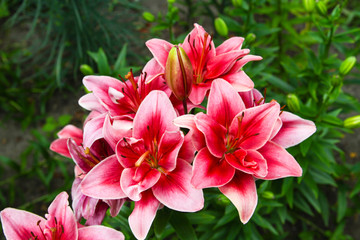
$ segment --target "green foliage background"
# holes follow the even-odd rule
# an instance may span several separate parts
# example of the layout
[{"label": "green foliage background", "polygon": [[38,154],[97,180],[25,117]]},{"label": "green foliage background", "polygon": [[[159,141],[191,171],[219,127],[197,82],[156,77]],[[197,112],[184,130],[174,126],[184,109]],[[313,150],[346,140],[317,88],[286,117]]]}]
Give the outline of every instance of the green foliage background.
[{"label": "green foliage background", "polygon": [[[212,33],[216,46],[233,35],[245,37],[244,48],[250,48],[251,54],[263,56],[263,61],[246,64],[244,68],[259,90],[267,89],[267,101],[274,99],[286,106],[286,110],[315,122],[318,132],[300,145],[287,149],[303,167],[303,177],[270,181],[257,180],[259,200],[255,213],[247,225],[243,225],[234,206],[216,189],[205,189],[206,207],[198,213],[180,213],[164,208],[158,212],[149,234],[150,239],[359,239],[360,235],[355,229],[360,223],[360,165],[337,145],[345,134],[352,133],[351,127],[359,127],[359,120],[351,119],[344,122],[342,114],[360,115],[360,105],[358,99],[343,91],[344,86],[358,86],[360,82],[359,63],[353,64],[351,56],[358,58],[360,50],[360,8],[355,1],[341,1],[239,0],[167,1],[168,8],[157,12],[144,11],[144,2],[130,1],[109,1],[100,4],[102,9],[93,16],[90,1],[49,1],[14,1],[1,0],[0,12],[2,32],[17,28],[24,21],[29,23],[27,37],[50,32],[49,39],[40,46],[15,44],[0,51],[0,103],[2,116],[16,120],[33,135],[33,140],[17,160],[0,155],[0,174],[7,176],[0,181],[0,196],[1,208],[12,206],[30,210],[39,210],[38,204],[51,201],[58,192],[71,189],[73,163],[49,152],[48,148],[55,132],[68,123],[74,123],[74,116],[67,115],[56,118],[46,115],[47,101],[61,92],[65,97],[72,97],[74,92],[81,91],[81,73],[88,74],[125,75],[130,68],[138,71],[151,56],[142,43],[153,37],[164,38],[174,43],[182,42],[194,22],[203,25],[208,32]],[[121,230],[128,239],[134,239],[126,220],[134,205],[126,204],[116,218],[106,217],[104,224]],[[29,202],[19,186],[21,182],[35,178],[46,188],[35,200]],[[133,29],[126,20],[120,26],[112,27],[116,18],[105,17],[114,12],[114,16],[125,14],[124,9],[131,12],[135,19]],[[72,10],[73,24],[65,24],[64,9]],[[37,22],[45,27],[37,28]],[[135,42],[142,42],[140,48]],[[10,176],[5,171],[13,172]]]}]

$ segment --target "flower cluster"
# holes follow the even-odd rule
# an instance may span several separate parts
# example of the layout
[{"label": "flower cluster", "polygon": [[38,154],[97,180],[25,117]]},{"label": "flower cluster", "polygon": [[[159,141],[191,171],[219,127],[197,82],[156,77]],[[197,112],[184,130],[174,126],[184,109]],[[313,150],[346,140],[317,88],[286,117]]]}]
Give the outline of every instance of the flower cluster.
[{"label": "flower cluster", "polygon": [[[201,210],[204,205],[203,188],[217,187],[238,209],[240,219],[244,224],[250,219],[257,205],[256,179],[272,180],[285,177],[302,175],[302,170],[296,160],[284,149],[299,143],[314,133],[316,129],[314,123],[282,110],[276,101],[265,102],[265,98],[254,88],[254,84],[242,69],[247,62],[261,60],[259,56],[249,55],[250,50],[241,48],[244,39],[240,37],[232,37],[216,48],[210,35],[199,25],[195,23],[195,28],[189,33],[182,44],[175,45],[159,39],[149,40],[146,44],[153,55],[138,77],[131,71],[121,80],[105,76],[86,76],[82,82],[90,92],[79,100],[80,105],[91,112],[86,119],[82,130],[70,125],[59,132],[59,138],[51,144],[51,150],[75,160],[75,178],[72,189],[73,207],[77,221],[86,218],[86,225],[100,224],[109,208],[111,216],[116,216],[125,201],[134,201],[135,206],[129,218],[130,227],[137,239],[145,239],[158,209],[164,206],[177,211],[192,212]],[[205,110],[194,115],[194,108]],[[206,103],[206,110],[201,104]],[[190,129],[183,133],[184,128]]]}]

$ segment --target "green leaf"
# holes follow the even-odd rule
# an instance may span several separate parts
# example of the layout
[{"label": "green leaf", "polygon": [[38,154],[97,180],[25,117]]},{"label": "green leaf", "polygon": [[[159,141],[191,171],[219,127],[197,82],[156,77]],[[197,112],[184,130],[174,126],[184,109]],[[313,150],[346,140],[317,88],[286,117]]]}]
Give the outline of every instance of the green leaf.
[{"label": "green leaf", "polygon": [[295,90],[294,87],[289,84],[283,80],[275,76],[268,73],[261,73],[261,74],[267,82],[268,82],[278,88],[281,89],[286,92],[293,92]]},{"label": "green leaf", "polygon": [[314,214],[310,207],[303,197],[300,195],[298,194],[294,197],[296,197],[296,201],[294,201],[294,205],[302,211],[312,216],[314,216]]},{"label": "green leaf", "polygon": [[326,196],[320,190],[319,195],[319,201],[321,209],[321,215],[323,219],[325,226],[328,226],[329,222],[329,218],[330,214],[329,204]]},{"label": "green leaf", "polygon": [[358,181],[355,186],[351,193],[350,194],[350,198],[352,198],[357,194],[360,192],[360,181]]},{"label": "green leaf", "polygon": [[300,151],[303,157],[304,155],[304,158],[307,154],[311,146],[312,140],[313,138],[311,137],[307,139],[300,144]]},{"label": "green leaf", "polygon": [[313,192],[305,185],[301,185],[299,188],[300,191],[310,204],[314,207],[316,211],[320,213],[321,211],[320,205]]},{"label": "green leaf", "polygon": [[196,240],[198,238],[197,237],[193,228],[185,214],[180,212],[173,211],[173,212],[170,219],[170,223],[175,230],[176,233],[180,239],[185,240],[192,239]]},{"label": "green leaf", "polygon": [[173,212],[168,209],[164,208],[163,209],[158,211],[156,215],[156,217],[154,221],[154,232],[157,238],[161,238],[161,236],[170,218],[172,213]]},{"label": "green leaf", "polygon": [[68,114],[63,114],[65,115],[61,115],[58,119],[58,121],[60,126],[64,126],[66,125],[71,121],[72,117],[72,116]]},{"label": "green leaf", "polygon": [[259,226],[267,229],[271,231],[273,234],[278,235],[279,235],[278,231],[272,226],[270,222],[269,222],[264,218],[263,218],[259,215],[258,214],[254,214],[252,218],[252,221]]},{"label": "green leaf", "polygon": [[124,44],[120,52],[114,65],[114,72],[118,72],[118,71],[126,66],[126,60],[127,48],[127,44],[128,43]]},{"label": "green leaf", "polygon": [[339,189],[338,193],[337,210],[337,217],[336,221],[339,223],[344,217],[346,212],[347,206],[347,201],[345,188],[342,186],[340,186]]},{"label": "green leaf", "polygon": [[335,187],[337,187],[337,185],[334,179],[327,173],[323,171],[320,171],[316,169],[310,167],[309,172],[313,178],[316,183],[321,184],[327,184],[331,185]]},{"label": "green leaf", "polygon": [[214,227],[214,230],[226,224],[231,221],[237,217],[238,217],[238,212],[235,207],[231,204],[226,207],[225,213],[223,217],[221,217]]}]

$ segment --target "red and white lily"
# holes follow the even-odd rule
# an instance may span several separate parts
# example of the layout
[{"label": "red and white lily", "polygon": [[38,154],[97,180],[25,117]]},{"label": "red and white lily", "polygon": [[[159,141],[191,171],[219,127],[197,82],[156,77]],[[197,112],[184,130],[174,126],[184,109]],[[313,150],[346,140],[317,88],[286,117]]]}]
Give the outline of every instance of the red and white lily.
[{"label": "red and white lily", "polygon": [[48,208],[48,214],[45,215],[46,219],[37,215],[26,211],[9,208],[4,209],[0,214],[3,229],[6,239],[11,240],[92,240],[101,240],[105,239],[114,240],[124,239],[124,235],[120,232],[110,228],[96,225],[85,227],[77,223],[74,215],[68,203],[68,196],[66,192],[61,192],[55,199]]}]

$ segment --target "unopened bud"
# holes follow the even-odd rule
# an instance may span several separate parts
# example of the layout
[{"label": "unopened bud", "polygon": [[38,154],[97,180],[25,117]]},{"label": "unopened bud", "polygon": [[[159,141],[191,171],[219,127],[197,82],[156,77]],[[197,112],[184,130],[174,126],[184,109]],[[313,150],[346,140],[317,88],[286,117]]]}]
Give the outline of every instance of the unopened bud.
[{"label": "unopened bud", "polygon": [[344,120],[344,127],[347,128],[356,128],[360,127],[360,115],[355,115],[357,116],[350,117]]},{"label": "unopened bud", "polygon": [[256,37],[257,36],[253,33],[249,33],[246,37],[245,40],[247,45],[250,44],[255,41]]},{"label": "unopened bud", "polygon": [[242,6],[242,2],[244,1],[240,0],[232,0],[232,3],[234,7],[241,7]]},{"label": "unopened bud", "polygon": [[219,17],[215,19],[214,23],[216,31],[220,34],[220,35],[225,37],[228,36],[228,28],[225,22],[222,18]]},{"label": "unopened bud", "polygon": [[144,14],[142,15],[145,20],[149,22],[153,22],[155,19],[154,15],[151,13],[146,11],[142,13]]},{"label": "unopened bud", "polygon": [[331,79],[331,83],[334,87],[338,86],[342,83],[342,79],[339,75],[335,74],[337,75],[333,75],[333,77]]},{"label": "unopened bud", "polygon": [[269,191],[265,191],[262,193],[262,197],[268,199],[274,199],[275,197],[274,193]]},{"label": "unopened bud", "polygon": [[318,12],[323,16],[327,16],[328,12],[328,10],[326,4],[322,1],[320,1],[316,3],[316,7]]},{"label": "unopened bud", "polygon": [[300,108],[300,101],[296,95],[294,94],[288,94],[287,97],[287,105],[289,109],[293,112],[299,112]]},{"label": "unopened bud", "polygon": [[182,101],[188,97],[191,91],[193,79],[193,70],[191,62],[189,58],[183,48],[179,46],[174,46],[170,51],[167,60],[165,70],[165,79],[168,86],[172,91],[177,99]]},{"label": "unopened bud", "polygon": [[356,58],[353,56],[346,58],[342,63],[340,66],[339,71],[340,74],[343,75],[347,75],[351,70],[354,66],[356,62]]},{"label": "unopened bud", "polygon": [[313,0],[303,0],[303,4],[306,11],[310,13],[311,12],[314,10],[315,6],[315,1]]},{"label": "unopened bud", "polygon": [[86,64],[82,64],[80,67],[80,71],[85,75],[93,75],[94,73],[93,69],[88,65]]}]

